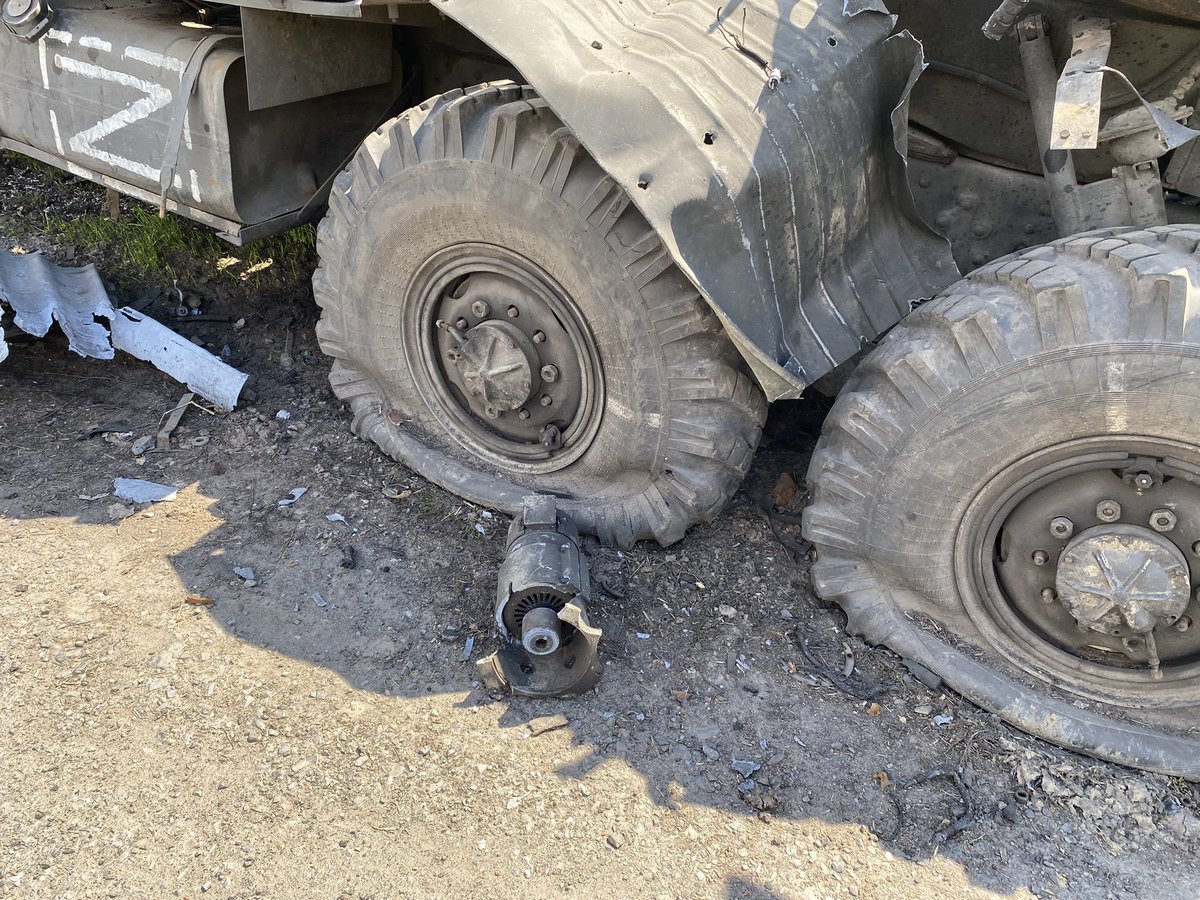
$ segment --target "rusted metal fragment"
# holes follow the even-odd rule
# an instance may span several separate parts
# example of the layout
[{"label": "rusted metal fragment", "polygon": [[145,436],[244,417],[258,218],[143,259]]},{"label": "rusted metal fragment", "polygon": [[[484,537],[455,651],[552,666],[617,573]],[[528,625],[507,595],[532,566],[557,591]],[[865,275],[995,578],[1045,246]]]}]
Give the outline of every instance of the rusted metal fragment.
[{"label": "rusted metal fragment", "polygon": [[[488,0],[446,0],[439,8],[509,59],[539,91],[604,169],[619,182],[658,233],[672,256],[714,309],[772,399],[791,396],[875,339],[908,312],[911,300],[932,296],[959,277],[947,243],[927,228],[915,211],[890,122],[922,64],[920,43],[906,33],[891,36],[891,16],[844,14],[846,0],[800,0],[784,7],[759,0],[740,4],[718,21],[707,0],[513,0],[499,16]],[[529,21],[540,22],[539,42],[528,41]]]},{"label": "rusted metal fragment", "polygon": [[[108,318],[113,311],[102,281],[94,266],[68,268],[55,265],[39,252],[23,254],[9,252],[0,254],[0,299],[13,309],[15,327],[36,337],[44,337],[53,323],[57,322],[67,337],[70,349],[81,356],[110,360],[114,354],[106,328],[96,321],[97,317]],[[0,331],[0,361],[7,357],[8,349]]]}]

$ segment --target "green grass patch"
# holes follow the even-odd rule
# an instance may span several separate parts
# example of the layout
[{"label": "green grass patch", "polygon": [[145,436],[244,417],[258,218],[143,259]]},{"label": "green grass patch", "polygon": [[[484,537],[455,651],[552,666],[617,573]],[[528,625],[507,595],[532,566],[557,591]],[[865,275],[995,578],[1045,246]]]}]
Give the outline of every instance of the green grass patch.
[{"label": "green grass patch", "polygon": [[185,281],[199,278],[277,284],[307,278],[315,264],[315,228],[309,225],[239,248],[225,243],[215,233],[172,214],[162,217],[147,205],[125,200],[120,218],[115,221],[103,214],[88,214],[68,219],[51,213],[45,214],[44,221],[47,236],[62,244],[71,244],[91,257],[105,257],[120,273],[146,284],[170,285],[174,280]]}]

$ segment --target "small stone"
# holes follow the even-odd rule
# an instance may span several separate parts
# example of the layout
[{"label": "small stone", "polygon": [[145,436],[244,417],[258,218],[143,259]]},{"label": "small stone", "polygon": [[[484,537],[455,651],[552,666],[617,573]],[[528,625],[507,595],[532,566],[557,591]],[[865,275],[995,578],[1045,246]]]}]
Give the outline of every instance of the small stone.
[{"label": "small stone", "polygon": [[620,849],[624,842],[624,838],[619,832],[613,832],[607,836],[606,841],[611,848],[615,849]]}]

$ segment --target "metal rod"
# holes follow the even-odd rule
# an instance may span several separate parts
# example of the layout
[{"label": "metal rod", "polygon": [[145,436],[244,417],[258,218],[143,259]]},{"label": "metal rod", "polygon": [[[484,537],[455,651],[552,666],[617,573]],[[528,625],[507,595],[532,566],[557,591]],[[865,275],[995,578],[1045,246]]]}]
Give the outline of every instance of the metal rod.
[{"label": "metal rod", "polygon": [[1018,29],[1021,56],[1025,75],[1025,86],[1033,116],[1040,158],[1053,217],[1060,236],[1066,236],[1083,230],[1078,180],[1070,150],[1050,150],[1058,75],[1050,42],[1046,35],[1043,16],[1038,15],[1022,20]]}]

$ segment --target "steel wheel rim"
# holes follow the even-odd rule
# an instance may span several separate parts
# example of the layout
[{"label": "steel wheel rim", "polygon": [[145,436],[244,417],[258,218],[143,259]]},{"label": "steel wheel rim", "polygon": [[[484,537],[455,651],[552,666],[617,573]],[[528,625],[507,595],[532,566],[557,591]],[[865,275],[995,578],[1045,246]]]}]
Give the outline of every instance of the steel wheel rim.
[{"label": "steel wheel rim", "polygon": [[[1072,508],[1083,525],[1057,547],[1054,535],[1027,535],[1018,541],[1004,531],[1015,511],[1032,498],[1041,503],[1041,490],[1084,472],[1102,473],[1125,468],[1136,458],[1166,460],[1165,473],[1200,493],[1200,465],[1186,461],[1197,457],[1195,449],[1170,440],[1132,437],[1119,439],[1104,437],[1073,441],[1041,451],[1011,465],[993,477],[970,504],[958,531],[955,550],[956,574],[967,613],[984,638],[1017,667],[1080,696],[1140,708],[1182,708],[1200,704],[1200,620],[1187,633],[1166,634],[1155,628],[1155,638],[1169,637],[1159,680],[1149,667],[1094,648],[1114,645],[1114,636],[1081,630],[1060,601],[1014,595],[1014,581],[1003,568],[1024,563],[1024,554],[1032,544],[1043,543],[1056,568],[1064,550],[1092,527],[1106,524],[1085,517],[1093,498],[1078,496]],[[1196,586],[1200,583],[1200,559],[1188,545],[1191,529],[1200,532],[1200,521],[1189,513],[1190,520],[1177,527],[1171,543],[1182,551],[1188,565],[1189,593],[1185,616],[1197,618]],[[1084,650],[1061,640],[1064,625],[1069,625]],[[1122,518],[1134,518],[1154,501],[1122,511]],[[1047,568],[1047,587],[1056,582]],[[1059,627],[1046,627],[1056,620]]]},{"label": "steel wheel rim", "polygon": [[[603,371],[594,338],[578,305],[557,280],[533,261],[508,248],[482,243],[460,243],[438,250],[417,269],[405,293],[403,342],[410,373],[432,415],[463,448],[505,470],[544,474],[570,465],[588,449],[599,429],[605,394]],[[529,396],[517,404],[527,381]]]}]

